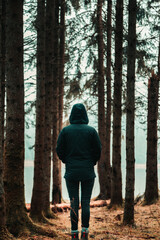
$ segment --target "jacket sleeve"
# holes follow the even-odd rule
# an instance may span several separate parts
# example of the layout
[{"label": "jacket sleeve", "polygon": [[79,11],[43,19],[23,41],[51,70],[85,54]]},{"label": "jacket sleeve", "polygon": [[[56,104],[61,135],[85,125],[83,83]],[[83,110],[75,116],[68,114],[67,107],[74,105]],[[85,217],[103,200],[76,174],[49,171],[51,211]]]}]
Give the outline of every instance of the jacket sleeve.
[{"label": "jacket sleeve", "polygon": [[60,160],[64,163],[65,163],[65,144],[64,133],[63,128],[58,137],[56,149],[57,154]]},{"label": "jacket sleeve", "polygon": [[96,130],[94,128],[93,140],[92,138],[93,143],[92,141],[93,147],[93,155],[94,165],[96,165],[97,161],[100,159],[101,155],[101,151],[102,147],[100,139],[98,134]]}]

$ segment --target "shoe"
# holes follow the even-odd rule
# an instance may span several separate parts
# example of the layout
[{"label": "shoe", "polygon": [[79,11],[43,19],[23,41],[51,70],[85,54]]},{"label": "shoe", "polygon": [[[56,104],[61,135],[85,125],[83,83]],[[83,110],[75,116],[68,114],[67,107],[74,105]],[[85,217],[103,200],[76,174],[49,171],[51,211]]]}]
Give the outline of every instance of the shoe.
[{"label": "shoe", "polygon": [[81,240],[88,240],[88,237],[89,233],[85,231],[81,231]]},{"label": "shoe", "polygon": [[79,232],[73,232],[72,234],[71,232],[72,240],[79,240],[78,233]]}]

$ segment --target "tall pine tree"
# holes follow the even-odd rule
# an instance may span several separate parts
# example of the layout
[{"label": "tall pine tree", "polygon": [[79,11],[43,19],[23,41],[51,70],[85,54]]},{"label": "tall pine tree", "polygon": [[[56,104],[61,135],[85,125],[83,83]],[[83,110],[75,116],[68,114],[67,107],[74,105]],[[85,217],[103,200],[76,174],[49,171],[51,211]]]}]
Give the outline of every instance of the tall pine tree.
[{"label": "tall pine tree", "polygon": [[6,84],[7,94],[7,102],[6,125],[6,130],[5,153],[5,168],[4,181],[5,187],[7,224],[9,231],[15,235],[17,235],[26,231],[26,222],[29,221],[25,210],[24,191],[24,92],[23,69],[23,1],[14,1],[11,0],[7,1],[6,18],[6,76],[7,80]]},{"label": "tall pine tree", "polygon": [[45,76],[45,1],[43,0],[38,0],[37,11],[37,85],[36,108],[36,127],[35,146],[35,150],[34,173],[34,179],[32,195],[30,217],[35,221],[41,221],[43,218],[43,213],[42,213],[44,201],[44,133],[45,99],[45,86],[44,82]]},{"label": "tall pine tree", "polygon": [[121,108],[122,84],[122,55],[123,33],[123,0],[117,0],[116,5],[116,18],[115,39],[115,59],[114,80],[114,86],[113,119],[113,136],[112,157],[112,173],[111,192],[111,205],[122,205],[122,185],[121,164],[121,117],[122,113]]},{"label": "tall pine tree", "polygon": [[134,193],[135,171],[135,148],[134,141],[135,109],[135,69],[136,47],[136,0],[130,0],[128,8],[129,12],[128,31],[128,52],[127,73],[127,92],[126,111],[127,115],[126,126],[126,187],[125,198],[124,219],[124,223],[127,224],[133,224],[134,222]]},{"label": "tall pine tree", "polygon": [[44,152],[45,166],[44,170],[45,180],[45,187],[44,212],[46,217],[51,218],[53,217],[53,213],[51,212],[50,205],[50,193],[51,171],[51,163],[52,141],[52,131],[51,133],[52,126],[53,104],[53,71],[54,45],[53,43],[54,39],[54,27],[53,29],[55,18],[55,1],[51,0],[47,0],[46,5],[46,24],[45,37],[46,41],[45,46],[46,46],[45,53],[45,147]]},{"label": "tall pine tree", "polygon": [[52,107],[53,111],[53,115],[52,124],[53,130],[52,135],[53,133],[52,140],[52,149],[53,169],[53,180],[52,199],[52,203],[60,203],[61,201],[62,196],[61,189],[61,182],[60,161],[57,156],[56,151],[56,145],[58,134],[59,125],[58,121],[59,111],[59,101],[58,94],[59,94],[58,90],[59,74],[60,70],[59,66],[60,62],[59,55],[59,20],[60,16],[59,5],[59,1],[55,0],[55,14],[54,33],[54,51],[53,70],[53,105]]},{"label": "tall pine tree", "polygon": [[105,199],[107,198],[106,179],[106,174],[107,168],[106,164],[105,147],[105,133],[106,135],[105,128],[105,121],[104,96],[104,46],[103,33],[102,14],[102,10],[103,2],[102,0],[98,0],[97,3],[97,27],[98,33],[97,37],[98,43],[98,130],[102,145],[102,152],[101,157],[98,163],[98,169],[100,188],[100,193],[98,198]]},{"label": "tall pine tree", "polygon": [[158,109],[158,103],[159,83],[159,77],[156,77],[158,76],[154,74],[153,73],[148,82],[148,103],[147,132],[147,156],[146,173],[146,177],[145,198],[145,203],[147,204],[151,204],[158,199],[158,179],[157,158],[157,129]]},{"label": "tall pine tree", "polygon": [[108,0],[107,17],[107,67],[106,72],[107,90],[107,102],[106,121],[106,152],[107,178],[106,186],[107,190],[107,198],[110,198],[111,196],[111,166],[110,162],[111,156],[110,152],[111,140],[111,99],[112,101],[111,92],[111,48],[112,30],[112,22],[111,24],[112,18],[112,0]]},{"label": "tall pine tree", "polygon": [[4,158],[3,160],[4,152],[4,108],[5,88],[5,2],[6,1],[2,0],[0,2],[0,130],[1,128],[0,135],[0,239],[2,240],[7,238],[8,239],[12,239],[11,235],[9,234],[7,229],[6,226],[6,222],[5,203],[5,197],[3,180],[4,164]]}]

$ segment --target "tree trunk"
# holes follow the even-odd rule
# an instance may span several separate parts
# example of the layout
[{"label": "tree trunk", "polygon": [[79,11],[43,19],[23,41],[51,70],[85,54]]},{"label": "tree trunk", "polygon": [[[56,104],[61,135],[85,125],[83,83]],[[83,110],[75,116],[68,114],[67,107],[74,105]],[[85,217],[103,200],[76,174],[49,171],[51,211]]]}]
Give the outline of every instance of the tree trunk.
[{"label": "tree trunk", "polygon": [[60,161],[57,156],[56,151],[56,145],[58,133],[58,118],[59,112],[58,114],[59,109],[58,104],[59,104],[58,93],[59,71],[59,33],[58,35],[59,29],[59,2],[56,0],[54,1],[56,2],[55,9],[55,14],[54,39],[54,65],[53,80],[54,78],[53,87],[53,129],[52,146],[53,156],[53,183],[52,198],[52,202],[53,204],[62,202],[61,201],[61,182],[60,177],[61,179],[60,166]]},{"label": "tree trunk", "polygon": [[158,108],[158,100],[159,90],[160,70],[160,37],[159,39],[159,45],[158,66],[158,77],[154,74],[151,75],[153,76],[149,79],[148,88],[148,116],[147,123],[148,121],[147,134],[147,154],[146,175],[146,179],[145,198],[145,203],[147,204],[151,204],[156,200],[158,199],[158,188],[157,157],[157,128]]},{"label": "tree trunk", "polygon": [[135,171],[135,155],[134,150],[135,152],[134,137],[134,132],[135,104],[135,66],[136,44],[136,0],[130,0],[129,3],[129,8],[128,39],[128,53],[127,74],[127,93],[126,112],[127,114],[126,119],[127,117],[126,124],[126,184],[125,201],[124,214],[124,218],[123,220],[124,224],[134,224],[134,193]]},{"label": "tree trunk", "polygon": [[157,128],[158,108],[158,96],[159,82],[159,78],[155,75],[153,74],[148,83],[148,116],[147,123],[148,121],[147,134],[147,155],[146,174],[146,178],[145,199],[145,203],[147,204],[151,204],[156,200],[158,199],[158,187],[157,158]]},{"label": "tree trunk", "polygon": [[121,106],[122,84],[122,53],[123,31],[123,0],[117,0],[116,7],[116,19],[115,40],[115,64],[114,89],[114,93],[113,114],[113,146],[112,155],[113,153],[112,160],[112,173],[111,192],[111,205],[122,205],[122,185],[121,164],[121,112]]},{"label": "tree trunk", "polygon": [[59,132],[62,128],[63,118],[63,105],[64,87],[64,66],[65,48],[65,0],[61,0],[61,11],[60,32],[60,60],[59,69],[60,67],[59,74]]},{"label": "tree trunk", "polygon": [[1,129],[2,137],[2,148],[4,151],[4,120],[5,104],[4,105],[5,99],[5,54],[6,56],[5,49],[6,51],[5,42],[5,30],[6,12],[6,5],[5,0],[1,0],[1,31],[0,29],[1,33],[0,32],[1,36],[1,44],[1,63],[1,71],[0,75],[1,81],[1,90],[0,88],[1,94],[0,92],[1,98],[1,112],[2,110],[1,117],[2,125]]},{"label": "tree trunk", "polygon": [[6,131],[5,154],[5,174],[4,181],[5,185],[6,201],[6,207],[7,225],[10,232],[16,235],[20,232],[25,231],[24,225],[25,217],[26,217],[24,196],[24,92],[23,69],[23,1],[17,1],[7,0],[7,15],[6,19],[7,23],[6,36],[6,57],[7,55],[6,64],[7,62],[6,68],[7,84],[6,82],[7,92],[7,102],[6,125]]},{"label": "tree trunk", "polygon": [[46,11],[46,49],[45,53],[46,57],[45,68],[45,86],[46,90],[45,107],[45,152],[44,156],[45,160],[45,167],[44,171],[45,177],[45,195],[44,208],[44,212],[46,217],[51,218],[53,217],[53,213],[51,212],[50,205],[50,192],[51,170],[51,160],[52,140],[52,136],[51,132],[52,126],[53,102],[53,61],[54,55],[53,43],[54,31],[53,27],[54,23],[55,1],[51,0],[47,0]]},{"label": "tree trunk", "polygon": [[[65,48],[65,0],[61,0],[61,4],[60,21],[60,38],[59,55],[59,92],[59,96],[58,100],[59,106],[58,115],[59,113],[58,125],[59,123],[58,130],[58,135],[60,131],[61,131],[63,122],[63,105],[64,87],[64,66]],[[62,187],[61,166],[61,162],[60,160],[56,160],[59,162],[59,190],[61,193],[60,195],[62,200]]]},{"label": "tree trunk", "polygon": [[45,37],[44,33],[45,27],[44,29],[45,17],[45,2],[44,0],[40,0],[38,1],[37,12],[37,85],[36,108],[36,127],[35,146],[35,150],[34,173],[34,180],[32,196],[31,205],[30,217],[35,221],[41,221],[43,218],[42,209],[43,211],[44,195],[44,167],[45,169],[44,160],[44,127],[45,93],[45,87],[44,83],[45,73]]},{"label": "tree trunk", "polygon": [[6,227],[6,221],[5,202],[5,197],[3,180],[4,164],[3,158],[4,150],[4,124],[4,108],[5,88],[5,2],[4,0],[0,0],[0,130],[1,128],[0,135],[0,240],[9,239],[13,238],[10,236]]},{"label": "tree trunk", "polygon": [[6,223],[9,231],[16,236],[29,234],[30,231],[51,237],[55,237],[56,235],[54,231],[49,231],[38,226],[33,223],[26,212],[24,196],[24,90],[23,67],[23,1],[15,0],[16,1],[9,0],[7,1],[6,30],[6,76],[7,102],[6,125],[5,157],[5,163],[4,180],[6,203]]},{"label": "tree trunk", "polygon": [[99,198],[103,199],[107,199],[108,195],[106,185],[107,187],[107,169],[105,151],[105,133],[106,135],[105,126],[105,119],[104,100],[104,49],[103,34],[102,15],[102,0],[98,0],[97,5],[97,14],[98,42],[98,130],[102,145],[102,151],[100,160],[98,163],[98,169],[100,188],[100,193],[98,197]]},{"label": "tree trunk", "polygon": [[111,23],[112,11],[112,0],[108,0],[107,20],[107,71],[106,75],[107,85],[107,104],[106,123],[106,156],[107,174],[107,186],[106,184],[107,192],[107,198],[111,198],[111,171],[110,158],[110,154],[111,130],[111,45],[112,27]]}]

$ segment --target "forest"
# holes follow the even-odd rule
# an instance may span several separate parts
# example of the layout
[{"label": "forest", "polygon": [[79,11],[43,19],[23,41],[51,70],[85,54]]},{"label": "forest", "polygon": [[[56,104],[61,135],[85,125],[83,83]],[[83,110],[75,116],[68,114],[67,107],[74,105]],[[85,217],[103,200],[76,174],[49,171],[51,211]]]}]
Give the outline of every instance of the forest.
[{"label": "forest", "polygon": [[[42,0],[0,0],[0,158],[0,240],[15,239],[43,239],[32,234],[43,236],[47,239],[69,239],[69,235],[61,237],[57,237],[55,224],[58,218],[51,206],[65,202],[62,190],[62,165],[56,154],[56,144],[59,133],[63,127],[69,124],[68,120],[71,108],[74,103],[83,103],[87,110],[91,125],[97,129],[102,145],[102,153],[97,165],[97,176],[99,184],[99,193],[94,200],[99,201],[107,201],[107,207],[103,208],[104,213],[100,219],[109,211],[120,209],[120,217],[122,226],[130,226],[133,230],[136,225],[135,214],[135,207],[137,199],[135,195],[135,167],[137,155],[135,143],[136,135],[136,128],[142,128],[146,139],[146,143],[141,140],[142,146],[146,144],[146,151],[142,157],[145,161],[145,191],[139,198],[144,206],[151,206],[159,202],[159,125],[159,91],[160,69],[160,4],[159,0]],[[24,174],[26,155],[26,151],[34,151],[34,174],[32,194],[29,212],[26,208]],[[121,166],[123,158],[126,164],[126,170],[125,183],[122,180],[122,171]],[[117,236],[115,238],[108,236],[94,239],[125,239]],[[26,146],[26,139],[31,139],[35,143],[31,146]],[[122,141],[125,141],[125,157],[122,153]],[[160,240],[160,232],[151,238]],[[125,184],[125,196],[123,198],[122,187]],[[152,239],[146,236],[133,239]],[[103,227],[106,234],[108,230],[105,223]],[[34,129],[35,133],[33,137],[30,129]],[[157,224],[160,225],[157,215]],[[53,228],[46,228],[46,225]]]}]

